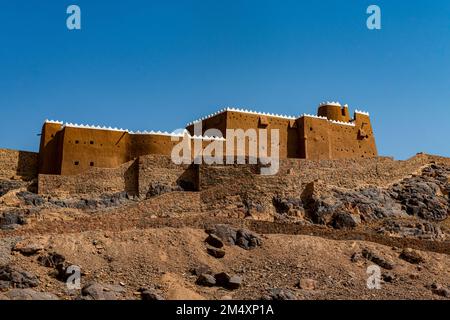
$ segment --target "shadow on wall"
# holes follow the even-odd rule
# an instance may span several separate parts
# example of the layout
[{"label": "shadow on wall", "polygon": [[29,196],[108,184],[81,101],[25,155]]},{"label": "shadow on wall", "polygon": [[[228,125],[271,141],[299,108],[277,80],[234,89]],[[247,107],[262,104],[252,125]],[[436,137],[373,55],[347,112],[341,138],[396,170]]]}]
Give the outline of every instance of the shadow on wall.
[{"label": "shadow on wall", "polygon": [[191,164],[180,176],[176,181],[176,184],[180,187],[185,191],[199,191],[199,165],[197,164]]},{"label": "shadow on wall", "polygon": [[139,181],[138,175],[139,177],[139,164],[137,160],[133,162],[133,163],[125,172],[124,174],[125,190],[128,194],[135,196],[137,196],[139,192],[138,179]]},{"label": "shadow on wall", "polygon": [[18,151],[18,157],[16,169],[16,175],[22,179],[27,181],[32,180],[37,177],[38,169],[38,154],[33,152]]}]

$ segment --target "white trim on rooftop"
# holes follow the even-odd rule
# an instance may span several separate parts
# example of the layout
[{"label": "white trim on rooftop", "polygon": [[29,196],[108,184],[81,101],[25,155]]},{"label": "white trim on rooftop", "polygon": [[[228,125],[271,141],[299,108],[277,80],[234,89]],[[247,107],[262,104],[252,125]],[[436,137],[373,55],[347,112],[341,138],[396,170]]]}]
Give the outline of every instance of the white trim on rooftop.
[{"label": "white trim on rooftop", "polygon": [[364,115],[369,116],[369,112],[363,111],[356,109],[355,108],[355,113],[363,114]]},{"label": "white trim on rooftop", "polygon": [[65,127],[74,128],[88,129],[95,130],[104,130],[120,132],[124,132],[129,134],[138,135],[136,134],[143,135],[159,135],[175,137],[182,137],[186,134],[192,139],[199,139],[203,140],[208,141],[216,140],[225,141],[225,138],[221,137],[209,136],[191,136],[187,130],[183,130],[185,131],[176,133],[174,132],[170,133],[166,131],[138,131],[134,132],[130,130],[126,129],[119,128],[94,125],[90,125],[71,123],[65,123],[58,121],[46,120],[45,123],[52,123],[61,124],[62,126],[61,130],[65,128]]},{"label": "white trim on rooftop", "polygon": [[225,108],[220,110],[207,116],[201,118],[188,123],[187,126],[189,126],[202,121],[213,117],[217,115],[228,111],[233,112],[237,112],[250,114],[262,116],[274,117],[291,120],[295,120],[297,118],[293,116],[291,116],[271,113],[252,111],[254,110],[243,109],[231,107],[227,107]]},{"label": "white trim on rooftop", "polygon": [[321,102],[319,105],[319,107],[325,106],[329,105],[327,106],[337,106],[341,107],[341,105],[338,101],[334,101],[330,102],[331,101],[327,101],[325,102]]}]

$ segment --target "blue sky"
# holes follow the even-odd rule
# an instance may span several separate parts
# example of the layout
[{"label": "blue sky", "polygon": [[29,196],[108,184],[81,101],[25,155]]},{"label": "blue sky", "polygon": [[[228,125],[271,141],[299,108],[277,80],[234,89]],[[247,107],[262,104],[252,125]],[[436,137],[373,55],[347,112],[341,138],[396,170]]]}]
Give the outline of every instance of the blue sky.
[{"label": "blue sky", "polygon": [[[110,125],[136,130],[171,130],[182,127],[188,122],[225,106],[233,106],[292,115],[315,113],[319,102],[326,100],[336,100],[371,113],[379,154],[405,159],[420,151],[450,156],[450,0],[377,1],[351,0],[268,1],[264,0],[218,1],[139,1],[135,0],[119,1],[82,0],[64,1],[12,1],[0,0],[0,148],[37,150],[41,123],[47,118],[79,123]],[[82,31],[69,31],[66,26],[66,8],[71,4],[79,5],[82,12]],[[371,31],[366,28],[366,8],[371,4],[380,5],[382,12],[382,30]]]}]

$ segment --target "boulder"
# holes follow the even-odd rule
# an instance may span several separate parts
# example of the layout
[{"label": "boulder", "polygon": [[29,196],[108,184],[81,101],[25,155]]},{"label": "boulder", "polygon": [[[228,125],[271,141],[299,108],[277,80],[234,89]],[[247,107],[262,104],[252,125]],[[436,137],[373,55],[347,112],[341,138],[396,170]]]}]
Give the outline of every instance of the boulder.
[{"label": "boulder", "polygon": [[44,292],[38,292],[32,289],[26,288],[28,289],[13,289],[5,293],[4,292],[4,297],[8,300],[37,300],[41,301],[46,300],[59,300],[59,298],[53,294]]},{"label": "boulder", "polygon": [[208,266],[204,265],[201,265],[190,269],[190,271],[193,275],[200,276],[202,274],[212,274],[212,270]]},{"label": "boulder", "polygon": [[225,245],[226,244],[231,245],[235,245],[236,240],[236,236],[237,230],[234,228],[228,225],[224,224],[217,224],[212,228],[205,231],[209,234],[213,234],[223,241]]},{"label": "boulder", "polygon": [[34,193],[27,191],[22,191],[17,193],[17,197],[23,201],[26,205],[33,206],[41,206],[44,204],[45,200],[40,196]]},{"label": "boulder", "polygon": [[46,267],[50,267],[55,268],[59,265],[65,262],[66,259],[63,255],[56,252],[51,252],[47,254],[39,256],[38,258],[38,262],[42,265]]},{"label": "boulder", "polygon": [[431,287],[431,291],[435,294],[446,298],[450,298],[450,290],[447,288],[439,284],[435,283],[430,286]]},{"label": "boulder", "polygon": [[26,183],[22,181],[16,180],[0,180],[0,197],[1,197],[10,191],[17,189],[19,189],[27,185],[26,184]]},{"label": "boulder", "polygon": [[229,290],[235,290],[239,288],[242,284],[242,278],[236,275],[232,276],[225,272],[220,272],[222,273],[219,273],[214,276],[216,283],[217,286],[220,286]]},{"label": "boulder", "polygon": [[361,253],[363,257],[372,262],[387,270],[392,270],[394,267],[394,263],[389,260],[366,248],[364,248]]},{"label": "boulder", "polygon": [[0,284],[3,289],[8,288],[19,288],[21,289],[26,288],[37,287],[40,283],[37,277],[33,274],[29,272],[23,270],[15,266],[8,265],[6,266],[0,267],[0,278],[1,284]]},{"label": "boulder", "polygon": [[207,247],[207,253],[212,256],[219,259],[224,257],[225,255],[225,251],[224,249],[220,249],[212,247]]},{"label": "boulder", "polygon": [[0,229],[5,229],[7,230],[14,229],[19,226],[22,225],[26,224],[26,216],[28,215],[29,211],[25,209],[20,209],[14,208],[16,209],[11,209],[1,212],[0,213]]},{"label": "boulder", "polygon": [[19,252],[24,255],[27,256],[35,255],[44,249],[44,245],[41,243],[36,242],[28,240],[24,240],[17,243],[16,244],[12,250],[15,251]]},{"label": "boulder", "polygon": [[212,234],[209,234],[205,241],[207,243],[212,246],[216,248],[222,248],[224,245],[223,241],[217,236],[215,234],[211,233]]},{"label": "boulder", "polygon": [[81,291],[81,298],[84,300],[117,300],[121,298],[126,291],[123,287],[114,285],[106,285],[94,282],[91,282],[84,286]]},{"label": "boulder", "polygon": [[399,256],[399,258],[400,258],[412,264],[417,264],[425,262],[425,260],[421,254],[417,251],[410,248],[404,248]]},{"label": "boulder", "polygon": [[162,296],[157,293],[155,289],[149,288],[147,289],[143,288],[140,290],[141,294],[141,299],[149,301],[150,300],[165,300]]},{"label": "boulder", "polygon": [[235,275],[231,277],[226,287],[226,288],[230,290],[234,290],[239,289],[242,284],[242,278],[236,275]]},{"label": "boulder", "polygon": [[235,244],[244,249],[249,250],[261,246],[262,242],[261,238],[259,236],[252,232],[246,229],[238,229],[236,233],[236,240]]},{"label": "boulder", "polygon": [[228,284],[231,278],[231,276],[225,272],[221,272],[214,275],[215,281],[216,279],[216,284],[219,286],[226,287]]},{"label": "boulder", "polygon": [[297,300],[296,296],[291,290],[283,288],[271,288],[273,289],[269,289],[267,294],[265,294],[262,298],[262,300]]},{"label": "boulder", "polygon": [[212,287],[216,285],[216,281],[215,277],[209,274],[202,274],[197,278],[196,283],[198,285],[209,287]]}]

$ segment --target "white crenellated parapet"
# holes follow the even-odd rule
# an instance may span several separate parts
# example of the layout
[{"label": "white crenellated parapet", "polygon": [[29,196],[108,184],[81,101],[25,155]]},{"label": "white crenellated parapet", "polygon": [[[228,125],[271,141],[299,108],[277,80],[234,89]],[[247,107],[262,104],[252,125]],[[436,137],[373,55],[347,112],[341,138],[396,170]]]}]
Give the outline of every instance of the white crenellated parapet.
[{"label": "white crenellated parapet", "polygon": [[341,107],[341,105],[338,101],[334,101],[330,102],[331,101],[327,101],[325,102],[321,102],[319,105],[319,107],[325,106],[329,105],[327,106],[337,106]]},{"label": "white crenellated parapet", "polygon": [[92,125],[79,124],[69,123],[64,123],[63,128],[67,127],[76,128],[90,129],[99,130],[104,130],[122,132],[129,132],[128,130],[124,129],[115,128],[103,126],[103,127]]},{"label": "white crenellated parapet", "polygon": [[324,116],[320,116],[308,114],[302,114],[301,117],[305,117],[314,118],[318,119],[325,120],[334,124],[343,125],[351,126],[355,126],[355,123],[351,122],[346,122],[340,121],[330,120],[326,117]]},{"label": "white crenellated parapet", "polygon": [[273,117],[291,120],[295,120],[297,118],[293,116],[292,116],[276,114],[264,112],[259,112],[246,109],[243,109],[231,107],[227,107],[218,111],[207,116],[188,123],[187,126],[189,126],[202,121],[213,117],[220,114],[228,111],[231,112],[236,112],[249,114],[263,116]]},{"label": "white crenellated parapet", "polygon": [[309,114],[305,114],[305,113],[300,116],[301,117],[307,117],[319,119],[325,120],[329,120],[326,118],[328,117],[315,115]]},{"label": "white crenellated parapet", "polygon": [[357,109],[356,108],[355,113],[363,114],[364,115],[369,116],[369,112],[363,111]]},{"label": "white crenellated parapet", "polygon": [[327,120],[330,122],[334,124],[343,125],[349,126],[353,126],[354,128],[355,124],[354,122],[347,122],[339,121],[331,120]]},{"label": "white crenellated parapet", "polygon": [[62,130],[66,127],[85,129],[102,130],[114,131],[118,132],[122,132],[135,135],[155,135],[175,137],[182,137],[186,135],[191,139],[196,139],[208,141],[218,140],[219,141],[225,141],[226,139],[222,137],[210,136],[191,136],[189,132],[185,130],[181,132],[172,132],[172,133],[165,131],[136,131],[134,132],[130,130],[125,129],[102,126],[89,125],[72,123],[65,123],[57,121],[47,120],[46,119],[46,123],[55,123],[63,125]]},{"label": "white crenellated parapet", "polygon": [[62,125],[63,123],[62,121],[52,120],[47,119],[46,118],[45,123],[55,124],[59,124]]}]

